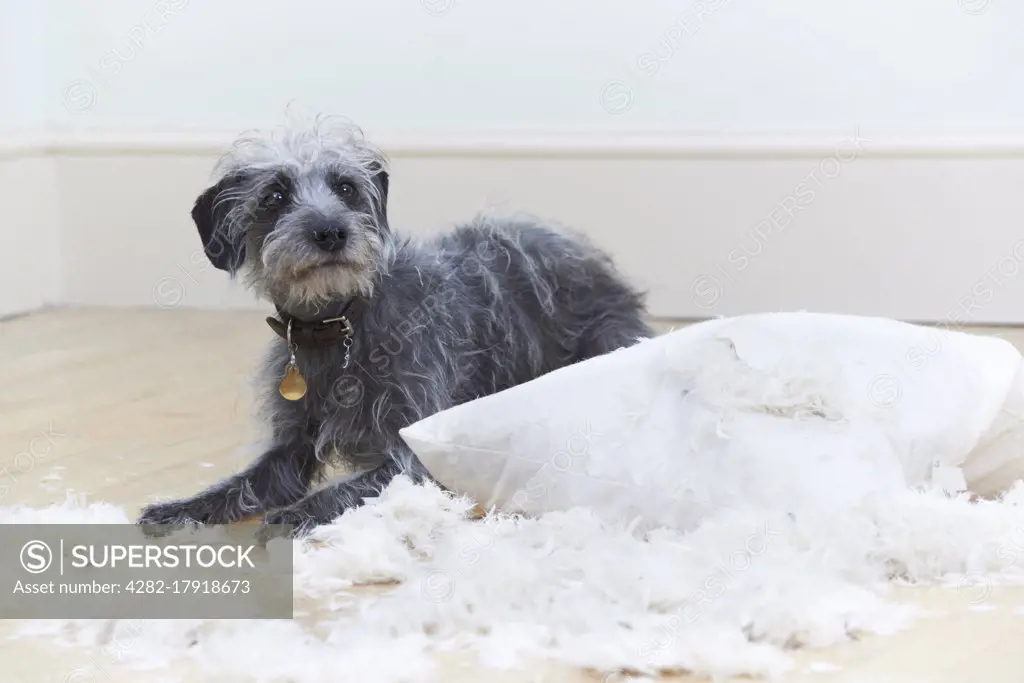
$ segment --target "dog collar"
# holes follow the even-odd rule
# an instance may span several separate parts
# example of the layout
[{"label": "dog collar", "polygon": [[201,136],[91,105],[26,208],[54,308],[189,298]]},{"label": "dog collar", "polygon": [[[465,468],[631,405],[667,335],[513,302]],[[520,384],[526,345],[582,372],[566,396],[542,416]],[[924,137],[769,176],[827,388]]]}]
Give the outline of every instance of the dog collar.
[{"label": "dog collar", "polygon": [[355,297],[345,303],[337,314],[320,320],[305,320],[291,315],[277,307],[279,318],[269,317],[265,320],[271,328],[291,346],[307,348],[325,348],[350,340],[354,333],[354,324],[366,304],[361,297]]},{"label": "dog collar", "polygon": [[347,368],[350,361],[350,349],[353,343],[353,321],[366,305],[362,298],[355,297],[344,304],[338,314],[321,320],[308,321],[289,315],[277,306],[280,320],[272,317],[267,317],[267,322],[272,329],[286,340],[290,356],[282,379],[279,386],[279,391],[284,398],[291,401],[298,401],[306,394],[307,384],[298,366],[295,352],[300,345],[305,347],[324,348],[340,342],[343,346],[345,351],[341,369]]}]

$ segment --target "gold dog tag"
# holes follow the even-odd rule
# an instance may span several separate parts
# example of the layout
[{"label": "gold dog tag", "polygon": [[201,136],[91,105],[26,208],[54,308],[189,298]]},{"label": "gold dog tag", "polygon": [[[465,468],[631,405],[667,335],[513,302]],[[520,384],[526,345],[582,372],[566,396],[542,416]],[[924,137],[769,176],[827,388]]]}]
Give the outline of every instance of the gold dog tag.
[{"label": "gold dog tag", "polygon": [[290,401],[295,401],[301,399],[306,393],[307,389],[307,385],[297,365],[290,362],[286,369],[284,378],[280,381],[279,391],[284,398]]},{"label": "gold dog tag", "polygon": [[287,330],[287,341],[290,354],[290,360],[286,367],[284,376],[279,385],[279,390],[282,396],[287,400],[292,401],[296,401],[300,399],[306,394],[307,388],[307,384],[300,371],[296,360],[295,353],[296,347],[291,338],[292,323],[289,319]]}]

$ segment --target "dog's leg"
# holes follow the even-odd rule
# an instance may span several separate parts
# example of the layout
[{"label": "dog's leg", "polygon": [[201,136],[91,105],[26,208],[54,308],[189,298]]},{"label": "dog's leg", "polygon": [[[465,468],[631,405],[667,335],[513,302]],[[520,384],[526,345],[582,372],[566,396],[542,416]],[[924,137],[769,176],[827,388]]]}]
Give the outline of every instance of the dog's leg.
[{"label": "dog's leg", "polygon": [[223,524],[237,521],[251,515],[294,503],[306,495],[312,483],[322,472],[322,465],[316,458],[311,445],[279,445],[268,450],[243,471],[220,482],[190,498],[148,505],[142,512],[137,523],[145,525]]},{"label": "dog's leg", "polygon": [[397,475],[404,474],[417,483],[431,478],[426,470],[410,452],[390,459],[385,463],[373,469],[358,473],[316,491],[288,507],[268,512],[264,519],[261,535],[265,539],[277,535],[266,528],[270,525],[292,525],[292,537],[307,535],[314,527],[332,522],[347,510],[362,505],[365,498],[377,496]]}]

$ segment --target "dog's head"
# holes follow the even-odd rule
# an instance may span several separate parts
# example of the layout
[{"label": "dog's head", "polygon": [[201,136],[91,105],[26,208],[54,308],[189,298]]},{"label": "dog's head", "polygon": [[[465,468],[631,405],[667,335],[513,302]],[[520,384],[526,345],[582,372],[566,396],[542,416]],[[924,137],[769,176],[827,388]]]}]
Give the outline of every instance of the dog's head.
[{"label": "dog's head", "polygon": [[321,119],[309,127],[283,129],[267,135],[246,136],[238,140],[218,166],[219,180],[199,196],[191,213],[211,264],[234,275],[242,271],[249,286],[280,304],[317,304],[356,294],[371,295],[376,279],[384,272],[392,239],[386,216],[388,176],[384,154],[365,143],[358,128]]}]

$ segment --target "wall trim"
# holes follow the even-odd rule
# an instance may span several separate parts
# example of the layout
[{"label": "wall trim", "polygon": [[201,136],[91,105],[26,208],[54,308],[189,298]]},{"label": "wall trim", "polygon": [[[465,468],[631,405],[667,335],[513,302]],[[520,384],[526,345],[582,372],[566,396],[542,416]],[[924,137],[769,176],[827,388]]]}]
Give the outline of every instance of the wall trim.
[{"label": "wall trim", "polygon": [[56,301],[60,293],[60,214],[55,161],[30,145],[12,146],[5,147],[6,154],[0,154],[0,195],[6,208],[0,231],[0,301],[0,316],[8,316],[33,310]]},{"label": "wall trim", "polygon": [[51,140],[46,136],[36,132],[26,131],[24,132],[0,132],[0,160],[11,160],[45,155],[49,153]]},{"label": "wall trim", "polygon": [[[447,135],[431,133],[367,133],[393,158],[396,182],[388,215],[406,234],[423,237],[488,207],[521,210],[586,230],[648,294],[652,314],[662,318],[700,318],[790,307],[925,321],[947,320],[959,306],[972,324],[1024,324],[1024,242],[1019,235],[1019,217],[1024,211],[1024,135],[993,131],[983,135],[860,133],[868,141],[853,152],[854,130],[789,135],[781,132],[732,134],[522,131]],[[0,158],[14,157],[14,166],[38,171],[32,187],[47,185],[47,192],[21,220],[28,225],[44,214],[59,244],[60,259],[42,302],[90,306],[179,306],[217,309],[254,308],[255,300],[206,263],[187,213],[207,181],[216,158],[236,135],[219,131],[66,131],[0,136]],[[618,194],[613,202],[594,198],[604,187]],[[118,202],[96,201],[118,187]],[[130,260],[123,250],[108,245],[131,245]]]},{"label": "wall trim", "polygon": [[[762,131],[700,131],[534,130],[499,130],[457,133],[422,131],[368,131],[368,137],[390,154],[408,157],[595,158],[630,158],[645,159],[668,158],[820,158],[835,154],[841,145],[851,145],[858,135],[863,141],[858,157],[961,158],[1024,157],[1024,131],[992,131],[984,134],[941,131],[875,131],[853,127],[847,130],[807,132]],[[138,130],[83,129],[0,134],[0,158],[46,154],[63,156],[153,154],[209,156],[226,150],[239,131],[209,130]]]}]

